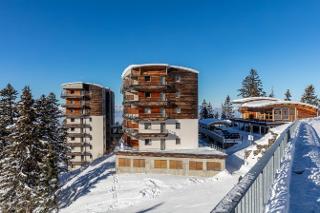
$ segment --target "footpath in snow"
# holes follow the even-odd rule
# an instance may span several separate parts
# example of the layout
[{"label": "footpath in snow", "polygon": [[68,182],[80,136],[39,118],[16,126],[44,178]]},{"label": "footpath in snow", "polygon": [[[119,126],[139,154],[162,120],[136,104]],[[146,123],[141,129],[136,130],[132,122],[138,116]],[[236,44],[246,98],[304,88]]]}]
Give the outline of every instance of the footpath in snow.
[{"label": "footpath in snow", "polygon": [[307,123],[303,122],[300,127],[298,137],[295,143],[295,149],[293,157],[291,179],[289,190],[290,194],[289,208],[289,212],[320,212],[320,145],[318,136],[314,128]]}]

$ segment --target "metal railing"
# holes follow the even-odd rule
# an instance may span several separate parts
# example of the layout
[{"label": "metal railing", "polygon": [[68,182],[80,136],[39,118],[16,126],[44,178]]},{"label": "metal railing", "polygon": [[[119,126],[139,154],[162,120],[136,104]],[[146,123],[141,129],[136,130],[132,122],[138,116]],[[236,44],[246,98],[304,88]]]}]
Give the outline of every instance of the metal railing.
[{"label": "metal railing", "polygon": [[265,153],[257,163],[251,169],[239,182],[218,204],[210,213],[225,213],[229,212],[234,213],[254,213],[263,212],[266,205],[270,196],[269,194],[276,172],[280,168],[281,160],[284,154],[287,144],[298,127],[298,122],[295,122],[288,127],[285,131],[281,133],[277,140],[274,143]]}]

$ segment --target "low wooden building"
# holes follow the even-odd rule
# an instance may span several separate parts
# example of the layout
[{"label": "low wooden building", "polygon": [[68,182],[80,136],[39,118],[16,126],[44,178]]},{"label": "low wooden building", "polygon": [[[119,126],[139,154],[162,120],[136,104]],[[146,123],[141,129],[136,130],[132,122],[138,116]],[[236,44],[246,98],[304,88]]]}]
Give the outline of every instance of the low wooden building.
[{"label": "low wooden building", "polygon": [[233,120],[237,125],[242,125],[246,128],[252,129],[258,126],[260,133],[265,133],[269,127],[280,125],[288,122],[292,122],[301,119],[316,117],[318,116],[318,107],[308,104],[300,102],[292,101],[284,101],[276,98],[264,97],[252,97],[233,101],[233,104],[239,105],[239,112],[241,113],[241,117]]}]

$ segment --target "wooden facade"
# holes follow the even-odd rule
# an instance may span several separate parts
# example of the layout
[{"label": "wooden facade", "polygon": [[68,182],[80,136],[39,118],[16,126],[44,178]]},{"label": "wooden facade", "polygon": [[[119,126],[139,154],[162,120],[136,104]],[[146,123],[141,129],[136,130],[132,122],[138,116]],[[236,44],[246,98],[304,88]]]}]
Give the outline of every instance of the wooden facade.
[{"label": "wooden facade", "polygon": [[[124,73],[122,87],[124,112],[123,117],[124,118],[123,125],[124,133],[123,140],[125,141],[126,145],[138,149],[138,141],[139,137],[148,137],[139,133],[139,122],[144,121],[165,121],[169,119],[198,119],[198,73],[182,68],[172,67],[168,65],[151,65],[149,66],[143,65],[133,67]],[[167,136],[162,133],[155,133],[151,136],[161,138]]]},{"label": "wooden facade", "polygon": [[[68,154],[72,157],[69,163],[69,168],[74,168],[85,164],[96,158],[95,153],[97,148],[97,144],[103,144],[100,146],[105,148],[100,152],[105,153],[111,141],[111,127],[114,123],[114,95],[112,91],[99,85],[79,82],[75,82],[73,83],[67,83],[62,85],[63,91],[61,97],[65,99],[65,104],[63,105],[65,108],[65,126],[68,132],[68,136],[67,141],[70,146],[72,151]],[[96,117],[101,118],[101,126],[96,124]],[[95,137],[99,134],[104,136],[102,137]]]}]

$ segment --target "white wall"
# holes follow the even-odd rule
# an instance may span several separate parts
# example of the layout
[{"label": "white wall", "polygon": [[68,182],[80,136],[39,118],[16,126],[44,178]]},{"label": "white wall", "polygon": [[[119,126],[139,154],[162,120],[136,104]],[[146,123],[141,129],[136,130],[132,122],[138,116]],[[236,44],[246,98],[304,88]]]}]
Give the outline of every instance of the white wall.
[{"label": "white wall", "polygon": [[[185,149],[194,149],[198,147],[198,119],[174,119],[166,121],[166,128],[169,132],[169,136],[165,138],[166,140],[166,150]],[[145,140],[139,140],[139,150],[160,150],[160,146],[161,142],[160,138],[156,139],[151,139],[152,141],[151,145],[145,145]],[[151,133],[149,132],[160,133],[160,122],[150,122],[152,125],[151,130],[144,130],[144,122],[139,122],[139,132],[142,133]],[[176,129],[176,122],[179,122],[181,127],[180,129]],[[176,137],[180,138],[180,143],[178,146],[176,143]]]}]

